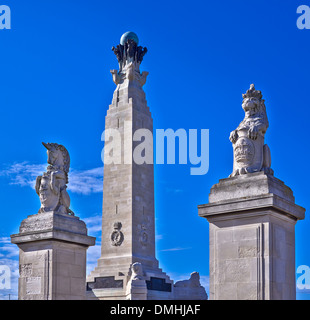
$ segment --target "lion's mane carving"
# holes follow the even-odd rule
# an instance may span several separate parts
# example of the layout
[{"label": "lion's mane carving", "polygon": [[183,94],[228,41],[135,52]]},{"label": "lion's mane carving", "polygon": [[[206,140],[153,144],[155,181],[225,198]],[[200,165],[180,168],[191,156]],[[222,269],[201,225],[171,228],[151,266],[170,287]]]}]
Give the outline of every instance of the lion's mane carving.
[{"label": "lion's mane carving", "polygon": [[234,176],[253,172],[264,171],[268,174],[273,174],[273,172],[270,168],[271,160],[269,147],[264,142],[264,137],[269,125],[264,101],[262,97],[261,91],[256,90],[253,83],[243,96],[242,107],[245,113],[245,116],[243,120],[239,125],[236,130],[232,131],[229,138],[233,144],[234,152],[234,168],[233,173],[229,176]]}]

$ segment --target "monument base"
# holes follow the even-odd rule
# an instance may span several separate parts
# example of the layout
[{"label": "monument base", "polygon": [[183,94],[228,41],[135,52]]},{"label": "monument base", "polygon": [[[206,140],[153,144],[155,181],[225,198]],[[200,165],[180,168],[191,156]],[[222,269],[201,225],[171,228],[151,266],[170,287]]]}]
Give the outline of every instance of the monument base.
[{"label": "monument base", "polygon": [[210,269],[210,300],[230,299],[237,300],[250,299],[257,300],[296,299],[295,276],[295,225],[297,220],[304,219],[305,209],[296,205],[292,190],[279,180],[262,172],[258,172],[221,180],[211,188],[208,204],[198,206],[199,215],[207,219],[209,223]]},{"label": "monument base", "polygon": [[21,223],[19,233],[11,236],[11,242],[18,245],[20,250],[19,259],[19,270],[20,274],[19,283],[19,300],[85,300],[86,271],[86,252],[88,247],[95,244],[95,238],[87,235],[87,229],[85,223],[77,217],[66,214],[59,214],[52,211],[50,212],[42,213],[31,215]]},{"label": "monument base", "polygon": [[200,285],[199,274],[195,272],[195,277],[192,277],[188,280],[180,281],[175,283],[170,279],[168,275],[159,268],[148,269],[140,263],[141,269],[139,276],[135,277],[132,266],[137,263],[134,263],[129,266],[126,273],[118,271],[119,269],[116,265],[114,273],[106,271],[98,266],[87,278],[86,299],[91,300],[207,300],[208,296],[204,288]]},{"label": "monument base", "polygon": [[159,268],[156,270],[143,270],[143,275],[141,279],[132,281],[131,278],[132,274],[130,264],[125,273],[122,267],[122,271],[117,271],[121,269],[114,268],[114,272],[105,271],[98,266],[87,278],[86,298],[90,300],[96,299],[103,300],[169,300],[174,299],[173,286],[173,281]]}]

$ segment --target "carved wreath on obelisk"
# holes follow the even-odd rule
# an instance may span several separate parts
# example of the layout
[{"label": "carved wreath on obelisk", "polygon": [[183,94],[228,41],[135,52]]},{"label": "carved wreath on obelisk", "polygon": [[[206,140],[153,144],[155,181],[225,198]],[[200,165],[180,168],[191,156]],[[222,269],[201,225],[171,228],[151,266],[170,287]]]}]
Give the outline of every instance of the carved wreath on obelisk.
[{"label": "carved wreath on obelisk", "polygon": [[111,242],[112,246],[120,246],[124,240],[124,236],[123,234],[120,230],[122,227],[122,223],[120,222],[115,222],[113,226],[114,230],[111,235]]},{"label": "carved wreath on obelisk", "polygon": [[63,146],[56,143],[41,143],[46,147],[47,151],[48,159],[47,161],[49,165],[47,168],[47,172],[44,172],[42,176],[37,176],[35,189],[40,198],[41,204],[39,211],[39,213],[54,211],[58,213],[75,215],[69,208],[70,206],[70,198],[67,192],[68,175],[70,164],[70,158],[67,149]]},{"label": "carved wreath on obelisk", "polygon": [[245,112],[245,116],[243,120],[239,125],[236,130],[232,131],[229,138],[233,144],[234,156],[234,160],[233,171],[230,177],[248,173],[263,171],[267,174],[273,174],[273,170],[270,168],[271,162],[270,150],[267,144],[264,144],[264,136],[269,125],[267,117],[266,109],[261,92],[255,89],[254,84],[253,83],[244,95],[243,93],[243,100],[242,107]]}]

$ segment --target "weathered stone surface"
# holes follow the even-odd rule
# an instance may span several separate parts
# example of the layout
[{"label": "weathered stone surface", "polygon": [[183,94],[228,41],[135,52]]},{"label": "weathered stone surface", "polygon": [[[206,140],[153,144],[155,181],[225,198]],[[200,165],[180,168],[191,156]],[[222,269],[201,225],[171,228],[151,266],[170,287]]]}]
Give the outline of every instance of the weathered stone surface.
[{"label": "weathered stone surface", "polygon": [[65,214],[61,214],[52,211],[31,215],[22,221],[19,230],[18,234],[11,235],[11,241],[17,244],[27,242],[51,239],[55,239],[63,241],[78,243],[82,245],[89,246],[94,244],[95,238],[87,236],[87,231],[86,224],[77,217],[75,216]]},{"label": "weathered stone surface", "polygon": [[295,299],[296,292],[295,287],[295,222],[305,217],[305,209],[295,204],[293,193],[283,182],[262,172],[258,172],[221,180],[211,188],[208,204],[198,206],[199,215],[206,218],[209,222],[210,270],[210,299],[216,300],[227,299],[239,300],[248,299],[254,300],[263,299],[267,300],[274,299]]},{"label": "weathered stone surface", "polygon": [[88,247],[95,244],[95,238],[87,235],[87,229],[85,223],[75,216],[65,214],[61,214],[53,212],[44,212],[28,216],[28,218],[22,221],[20,228],[20,232],[11,236],[11,242],[17,244],[20,250],[19,261],[20,278],[19,279],[19,300],[58,300],[85,299],[86,271],[86,251]]},{"label": "weathered stone surface", "polygon": [[285,214],[289,215],[297,219],[304,219],[305,209],[295,204],[295,199],[292,190],[280,180],[272,176],[264,174],[264,171],[251,174],[222,179],[212,187],[209,196],[209,204],[206,206],[200,206],[199,209],[200,215],[209,214],[207,215],[215,214],[226,211],[229,213],[234,212],[245,211],[252,210],[273,207]]},{"label": "weathered stone surface", "polygon": [[184,280],[176,282],[174,286],[174,299],[177,300],[207,300],[208,296],[206,292],[204,287],[200,285],[200,276],[198,272],[193,272],[188,280]]},{"label": "weathered stone surface", "polygon": [[216,184],[212,187],[209,196],[209,203],[234,199],[234,200],[241,199],[245,199],[249,197],[261,196],[269,194],[273,194],[278,196],[290,202],[294,202],[294,198],[292,190],[284,184],[284,182],[272,176],[264,174],[264,172],[260,172],[249,175],[244,175],[230,178],[222,179]]},{"label": "weathered stone surface", "polygon": [[[123,37],[124,43],[112,48],[119,62],[119,70],[111,70],[113,81],[117,86],[114,92],[112,101],[105,119],[105,130],[117,130],[123,143],[121,150],[116,150],[120,155],[121,163],[109,163],[110,156],[109,151],[104,150],[104,174],[103,197],[102,233],[101,256],[96,267],[87,278],[88,283],[92,283],[103,277],[112,277],[116,281],[120,280],[123,284],[122,288],[95,288],[87,291],[87,299],[134,299],[175,299],[173,281],[159,267],[155,254],[155,228],[154,205],[154,176],[153,155],[150,160],[140,163],[133,161],[134,150],[142,141],[133,141],[133,134],[140,129],[145,129],[153,134],[153,120],[148,106],[143,88],[147,78],[148,72],[140,72],[140,64],[147,49],[137,46],[136,37],[131,34],[130,38]],[[135,267],[139,269],[139,273],[135,272]],[[195,291],[193,287],[191,293]],[[153,146],[149,147],[153,150]]]},{"label": "weathered stone surface", "polygon": [[[132,39],[127,39],[124,43],[112,49],[117,57],[120,66],[119,71],[111,70],[113,80],[117,86],[114,92],[112,101],[105,119],[105,130],[118,130],[123,146],[120,152],[121,156],[121,163],[108,164],[109,154],[104,153],[104,174],[101,257],[99,258],[97,266],[88,277],[87,282],[92,283],[97,278],[113,276],[115,280],[123,280],[123,288],[97,288],[87,293],[87,298],[92,299],[142,299],[149,298],[146,292],[146,282],[153,276],[164,279],[168,283],[173,283],[169,278],[158,266],[158,261],[155,256],[154,188],[154,172],[153,163],[136,164],[133,160],[133,150],[140,143],[132,140],[135,131],[142,128],[153,132],[153,120],[142,88],[146,81],[147,72],[140,72],[140,65],[146,49],[138,46]],[[136,263],[140,263],[143,270],[143,278],[136,280],[131,279],[131,267]],[[136,285],[135,291],[128,287],[128,283]],[[173,296],[171,292],[163,297],[169,299]]]}]

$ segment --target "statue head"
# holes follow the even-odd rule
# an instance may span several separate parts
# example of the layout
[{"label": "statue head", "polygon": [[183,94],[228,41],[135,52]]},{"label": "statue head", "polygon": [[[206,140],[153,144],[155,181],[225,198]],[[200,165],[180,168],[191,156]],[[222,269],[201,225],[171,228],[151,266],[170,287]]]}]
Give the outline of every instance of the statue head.
[{"label": "statue head", "polygon": [[50,165],[59,167],[61,169],[65,172],[67,173],[69,172],[70,164],[70,157],[68,152],[66,148],[62,145],[60,145],[56,143],[46,143],[42,142],[42,144],[46,147],[47,151],[48,159],[47,161]]},{"label": "statue head", "polygon": [[59,192],[56,192],[51,189],[50,176],[49,174],[45,173],[44,173],[41,179],[39,190],[38,190],[41,203],[41,207],[40,211],[46,212],[55,210],[58,205],[59,201]]},{"label": "statue head", "polygon": [[47,143],[41,142],[47,150],[48,160],[49,165],[46,171],[42,175],[37,177],[35,188],[36,192],[39,196],[41,203],[41,207],[39,212],[55,211],[59,213],[66,213],[75,214],[69,209],[70,205],[70,198],[67,192],[68,175],[70,164],[70,158],[67,149],[63,146],[56,143]]},{"label": "statue head", "polygon": [[246,114],[246,118],[248,118],[259,112],[261,112],[264,107],[264,101],[262,97],[261,91],[255,89],[255,88],[254,84],[251,84],[250,87],[245,94],[241,94],[243,98],[242,107]]},{"label": "statue head", "polygon": [[134,280],[139,280],[143,277],[143,273],[142,264],[140,262],[136,262],[132,264],[131,268],[132,274],[131,278]]}]

